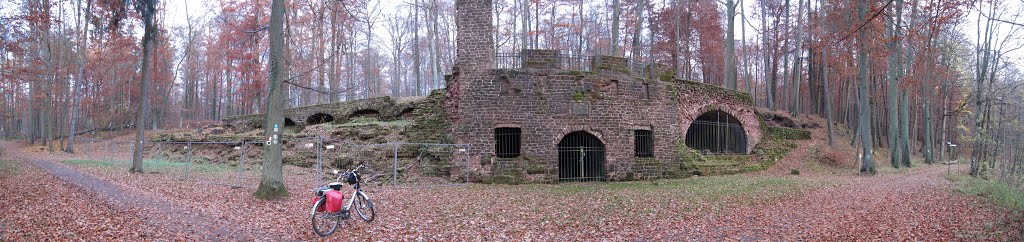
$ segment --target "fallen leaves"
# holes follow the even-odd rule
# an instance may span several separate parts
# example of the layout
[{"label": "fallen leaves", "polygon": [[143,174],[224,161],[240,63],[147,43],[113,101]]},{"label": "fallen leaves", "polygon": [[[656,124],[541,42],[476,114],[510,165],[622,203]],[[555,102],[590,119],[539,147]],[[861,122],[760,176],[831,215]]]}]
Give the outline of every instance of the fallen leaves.
[{"label": "fallen leaves", "polygon": [[[696,178],[658,182],[504,185],[469,184],[465,186],[422,189],[394,189],[373,186],[368,192],[376,206],[378,219],[371,223],[354,220],[345,221],[330,240],[570,240],[589,239],[612,240],[1009,240],[1021,237],[1019,216],[969,197],[950,193],[948,183],[940,176],[944,168],[919,168],[904,174],[885,174],[874,177],[862,177],[853,175],[781,177],[762,174]],[[152,199],[187,216],[168,217],[165,222],[143,222],[166,212],[143,209],[130,213],[104,208],[108,200],[106,193],[84,193],[74,186],[35,188],[36,181],[5,181],[3,192],[5,204],[35,195],[42,189],[56,189],[79,194],[70,203],[89,203],[100,212],[73,209],[64,211],[71,220],[52,224],[34,213],[16,212],[21,208],[3,207],[5,213],[18,215],[0,220],[5,235],[62,236],[48,232],[66,227],[88,227],[93,229],[71,231],[84,238],[117,238],[202,239],[210,235],[162,233],[191,224],[229,227],[228,238],[248,238],[266,240],[316,240],[320,238],[311,232],[309,221],[309,190],[315,186],[307,177],[286,177],[291,196],[283,200],[263,201],[252,198],[253,187],[233,188],[211,184],[177,180],[172,174],[133,175],[118,167],[90,166],[65,166],[116,185],[138,199]],[[54,206],[17,203],[28,211],[44,211]],[[139,231],[140,223],[157,225],[155,231]],[[46,176],[36,168],[31,176]],[[11,221],[33,221],[26,226]]]}]

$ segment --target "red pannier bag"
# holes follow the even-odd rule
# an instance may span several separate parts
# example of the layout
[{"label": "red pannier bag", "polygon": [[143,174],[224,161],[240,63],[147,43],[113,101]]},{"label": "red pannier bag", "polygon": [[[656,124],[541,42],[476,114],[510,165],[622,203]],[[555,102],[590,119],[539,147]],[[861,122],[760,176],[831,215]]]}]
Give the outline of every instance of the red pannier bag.
[{"label": "red pannier bag", "polygon": [[[318,202],[320,198],[318,197],[313,197],[312,200],[312,204],[314,204],[314,205]],[[324,206],[321,206],[317,207],[317,212],[323,212],[325,210]]]},{"label": "red pannier bag", "polygon": [[341,211],[344,198],[343,193],[335,190],[330,190],[325,193],[326,201],[324,206],[326,211],[332,213]]}]

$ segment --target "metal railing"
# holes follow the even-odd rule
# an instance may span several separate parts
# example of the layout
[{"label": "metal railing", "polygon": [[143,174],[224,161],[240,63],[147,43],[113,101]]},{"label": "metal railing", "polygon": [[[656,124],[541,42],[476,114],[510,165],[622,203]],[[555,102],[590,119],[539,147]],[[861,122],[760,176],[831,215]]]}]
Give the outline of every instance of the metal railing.
[{"label": "metal railing", "polygon": [[561,55],[560,57],[561,69],[565,70],[569,70],[582,71],[587,72],[592,71],[592,65],[594,58],[593,56],[579,55]]},{"label": "metal railing", "polygon": [[522,58],[520,54],[504,53],[499,53],[495,55],[495,57],[493,69],[519,69],[523,68]]},{"label": "metal railing", "polygon": [[688,129],[686,136],[685,143],[688,147],[692,148],[705,155],[732,155],[745,154],[747,149],[746,137],[743,129],[741,125],[737,123],[732,123],[712,121],[705,121],[699,120],[693,122]]},{"label": "metal railing", "polygon": [[[595,60],[595,56],[587,55],[560,55],[556,58],[559,62],[559,66],[558,69],[573,71],[582,71],[586,72],[593,71],[593,61]],[[522,55],[517,53],[496,53],[493,68],[496,69],[520,69],[525,68]],[[629,64],[629,69],[632,75],[642,76],[649,72],[648,67],[651,63],[635,62],[630,61]]]}]

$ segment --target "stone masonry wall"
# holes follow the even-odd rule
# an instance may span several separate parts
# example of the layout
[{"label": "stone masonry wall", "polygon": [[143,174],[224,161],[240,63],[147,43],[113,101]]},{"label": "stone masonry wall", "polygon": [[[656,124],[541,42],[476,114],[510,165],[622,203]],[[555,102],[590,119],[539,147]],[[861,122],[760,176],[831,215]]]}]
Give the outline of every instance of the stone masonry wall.
[{"label": "stone masonry wall", "polygon": [[[445,107],[452,120],[452,132],[456,142],[473,144],[471,173],[479,174],[479,180],[511,183],[553,181],[558,179],[558,160],[557,145],[567,134],[577,131],[585,131],[595,136],[603,143],[605,152],[605,177],[610,180],[630,180],[682,176],[685,169],[684,162],[676,152],[676,146],[682,143],[690,123],[703,112],[714,110],[724,111],[740,119],[748,136],[748,152],[757,144],[761,135],[759,122],[747,95],[717,87],[685,81],[671,80],[671,74],[662,67],[643,73],[632,73],[630,60],[621,57],[597,56],[592,60],[591,72],[560,70],[558,50],[523,50],[523,69],[493,69],[494,54],[493,43],[492,2],[488,0],[456,0],[457,59],[450,82]],[[520,158],[496,158],[494,131],[504,127],[521,128]],[[653,158],[636,158],[634,152],[634,131],[639,129],[653,131]]]},{"label": "stone masonry wall", "polygon": [[[416,107],[418,98],[406,98],[400,101],[390,97],[378,97],[374,98],[306,106],[284,109],[284,115],[287,124],[289,120],[296,125],[301,126],[308,125],[307,120],[312,116],[316,114],[325,114],[330,116],[335,120],[339,122],[347,121],[349,118],[358,113],[377,113],[379,118],[386,120],[397,119],[401,116],[411,113]],[[264,114],[258,114],[237,116],[225,118],[224,122],[230,125],[238,127],[259,128],[263,125]]]}]

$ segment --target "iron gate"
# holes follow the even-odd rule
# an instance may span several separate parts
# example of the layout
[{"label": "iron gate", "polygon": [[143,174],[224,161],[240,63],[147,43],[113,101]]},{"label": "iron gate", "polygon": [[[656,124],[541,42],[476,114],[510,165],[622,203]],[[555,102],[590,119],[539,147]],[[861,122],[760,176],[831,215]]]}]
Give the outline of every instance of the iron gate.
[{"label": "iron gate", "polygon": [[747,149],[747,140],[743,128],[738,119],[727,113],[719,111],[713,111],[702,114],[689,127],[685,138],[685,142],[687,146],[705,154],[745,154]]},{"label": "iron gate", "polygon": [[557,146],[559,166],[559,181],[584,181],[605,180],[605,175],[604,164],[605,158],[604,147],[601,141],[596,137],[591,134],[584,131],[577,131],[564,136]]}]

